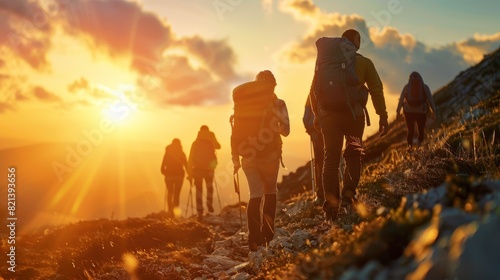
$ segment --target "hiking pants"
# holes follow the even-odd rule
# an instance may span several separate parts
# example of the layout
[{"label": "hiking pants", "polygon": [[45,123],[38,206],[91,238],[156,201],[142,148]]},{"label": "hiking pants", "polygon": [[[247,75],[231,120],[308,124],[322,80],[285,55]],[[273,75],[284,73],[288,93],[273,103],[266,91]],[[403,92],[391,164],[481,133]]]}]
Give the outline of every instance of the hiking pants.
[{"label": "hiking pants", "polygon": [[194,182],[196,189],[196,199],[197,211],[199,215],[203,215],[203,181],[205,181],[207,190],[207,195],[206,204],[208,208],[211,208],[213,203],[213,186],[214,170],[205,169],[201,169],[193,168],[193,176]]},{"label": "hiking pants", "polygon": [[325,151],[323,171],[323,184],[325,199],[323,207],[325,212],[332,211],[338,211],[340,204],[339,165],[341,159],[344,137],[346,142],[345,147],[344,156],[346,163],[343,175],[343,181],[342,198],[347,200],[355,196],[361,173],[362,157],[365,154],[362,146],[362,138],[365,123],[364,116],[357,116],[355,121],[350,112],[340,112],[324,111],[321,113],[320,124],[323,137]]},{"label": "hiking pants", "polygon": [[420,144],[423,142],[424,138],[424,131],[427,117],[427,113],[422,113],[404,112],[407,129],[407,143],[409,147],[413,146],[413,142],[415,127],[415,123],[417,124],[418,132],[418,143]]},{"label": "hiking pants", "polygon": [[165,176],[165,182],[167,191],[166,198],[168,210],[168,212],[172,214],[174,209],[174,208],[179,206],[179,202],[180,194],[184,178],[184,176],[178,177],[180,176]]}]

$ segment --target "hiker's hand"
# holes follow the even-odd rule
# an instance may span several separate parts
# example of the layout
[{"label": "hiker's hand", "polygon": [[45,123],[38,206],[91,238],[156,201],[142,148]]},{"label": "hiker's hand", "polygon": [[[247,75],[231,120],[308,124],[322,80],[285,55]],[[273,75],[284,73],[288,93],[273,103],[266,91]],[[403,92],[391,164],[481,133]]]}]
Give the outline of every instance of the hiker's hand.
[{"label": "hiker's hand", "polygon": [[241,166],[241,165],[240,161],[239,156],[233,156],[232,159],[233,164],[234,168],[233,170],[233,174],[236,174],[240,168]]},{"label": "hiker's hand", "polygon": [[389,129],[389,125],[388,122],[387,117],[380,117],[379,124],[379,129],[380,137],[382,137],[386,135]]}]

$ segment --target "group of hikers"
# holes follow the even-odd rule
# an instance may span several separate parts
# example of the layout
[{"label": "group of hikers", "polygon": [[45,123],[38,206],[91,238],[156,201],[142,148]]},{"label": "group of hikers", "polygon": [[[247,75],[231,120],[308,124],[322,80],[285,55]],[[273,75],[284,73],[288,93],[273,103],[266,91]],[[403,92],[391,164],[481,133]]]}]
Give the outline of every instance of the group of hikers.
[{"label": "group of hikers", "polygon": [[[307,99],[303,119],[306,130],[310,137],[314,153],[314,175],[315,205],[322,205],[325,221],[334,222],[340,211],[353,211],[357,203],[356,193],[362,170],[362,161],[364,153],[362,140],[365,124],[370,125],[370,120],[366,106],[369,94],[379,120],[379,132],[381,137],[387,134],[389,126],[382,82],[372,61],[358,53],[362,37],[357,30],[349,29],[344,32],[341,37],[331,38],[324,37],[317,40],[316,45],[318,52],[313,80]],[[275,94],[276,80],[272,72],[266,70],[258,73],[254,81],[245,83],[233,89],[234,113],[231,117],[231,152],[235,175],[242,168],[248,182],[250,196],[247,208],[248,245],[251,251],[257,251],[259,246],[267,246],[274,236],[274,224],[276,209],[277,178],[282,156],[282,137],[290,134],[290,123],[286,103]],[[179,204],[179,196],[186,169],[190,182],[194,179],[198,217],[203,218],[203,179],[206,183],[207,193],[206,205],[209,212],[213,212],[213,192],[214,170],[217,164],[215,150],[221,148],[214,134],[204,124],[192,146],[188,161],[182,150],[180,142],[177,138],[166,148],[161,170],[166,177],[168,212],[172,213]],[[402,108],[407,128],[407,145],[410,151],[413,147],[415,124],[418,128],[418,146],[422,145],[428,112],[435,117],[435,106],[431,92],[419,73],[413,71],[402,91],[396,113],[397,119],[401,119],[400,113]],[[342,157],[345,161],[341,189],[339,178],[339,168]]]}]

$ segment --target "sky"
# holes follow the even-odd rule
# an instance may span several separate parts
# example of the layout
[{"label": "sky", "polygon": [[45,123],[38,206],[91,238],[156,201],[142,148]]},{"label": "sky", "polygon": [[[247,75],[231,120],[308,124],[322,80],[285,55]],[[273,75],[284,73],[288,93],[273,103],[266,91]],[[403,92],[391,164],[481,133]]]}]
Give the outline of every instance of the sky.
[{"label": "sky", "polygon": [[[232,111],[231,91],[238,84],[252,80],[259,71],[269,69],[275,74],[277,81],[276,94],[287,103],[291,121],[291,135],[284,140],[284,160],[289,166],[280,173],[286,174],[305,164],[310,158],[309,140],[302,123],[303,110],[312,77],[316,52],[314,43],[318,38],[340,36],[345,29],[356,28],[362,35],[360,53],[372,60],[384,84],[384,91],[390,120],[394,119],[399,94],[411,71],[419,71],[433,92],[445,85],[463,70],[479,62],[484,55],[500,47],[500,36],[497,1],[429,0],[346,1],[318,0],[186,0],[0,0],[0,149],[39,143],[78,143],[92,140],[92,132],[101,131],[103,143],[111,144],[119,142],[142,146],[162,156],[163,149],[174,138],[180,138],[186,154],[201,125],[208,125],[223,145],[219,155],[220,168],[228,168],[230,127],[228,121]],[[372,126],[365,129],[365,137],[378,132],[378,118],[369,102]]]}]

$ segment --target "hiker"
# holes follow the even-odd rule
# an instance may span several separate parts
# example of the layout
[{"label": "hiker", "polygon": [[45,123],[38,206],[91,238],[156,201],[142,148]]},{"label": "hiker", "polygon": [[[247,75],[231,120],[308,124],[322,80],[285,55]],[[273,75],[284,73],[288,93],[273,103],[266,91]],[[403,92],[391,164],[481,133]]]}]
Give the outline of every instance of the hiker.
[{"label": "hiker", "polygon": [[[315,115],[315,127],[321,130],[324,140],[325,156],[322,176],[325,200],[323,209],[326,221],[332,221],[336,219],[341,206],[346,210],[354,208],[357,202],[356,191],[361,174],[362,160],[364,153],[362,139],[366,120],[369,126],[369,118],[365,107],[369,92],[376,112],[379,116],[379,130],[381,138],[388,132],[388,118],[383,91],[383,85],[371,60],[357,53],[359,49],[361,40],[360,33],[352,28],[344,32],[341,38],[328,38],[324,37],[317,40],[318,56],[316,64],[316,69],[310,94],[312,108]],[[345,168],[343,174],[343,189],[340,197],[339,168],[344,138],[346,142],[343,156],[345,160]],[[344,63],[337,63],[343,59]]]},{"label": "hiker", "polygon": [[401,119],[401,107],[403,110],[407,128],[407,140],[408,150],[411,150],[413,146],[413,142],[415,127],[415,123],[417,124],[418,132],[418,146],[420,146],[424,140],[424,131],[429,107],[431,110],[431,118],[434,119],[436,110],[435,104],[429,87],[423,82],[421,75],[417,72],[412,72],[409,77],[409,81],[403,88],[399,101],[396,113],[397,119]]},{"label": "hiker", "polygon": [[214,134],[214,133],[209,130],[208,126],[202,125],[198,133],[196,138],[191,147],[188,164],[189,180],[191,183],[193,179],[196,190],[196,205],[198,216],[198,220],[203,220],[203,181],[205,181],[207,191],[206,204],[209,213],[214,213],[213,202],[213,189],[214,171],[217,165],[217,160],[215,150],[221,148],[221,147]]},{"label": "hiker", "polygon": [[234,114],[232,118],[234,122],[231,137],[231,151],[235,174],[242,168],[246,176],[249,185],[250,197],[247,209],[248,243],[250,251],[257,251],[258,247],[267,245],[274,238],[274,223],[276,211],[277,178],[282,154],[282,143],[281,136],[288,136],[290,132],[290,125],[287,107],[285,102],[277,97],[274,91],[277,84],[274,76],[271,71],[266,70],[258,73],[255,80],[238,86],[233,90]]},{"label": "hiker", "polygon": [[312,144],[312,156],[314,156],[314,160],[312,160],[311,164],[315,163],[312,168],[315,174],[311,174],[314,180],[314,187],[313,185],[315,195],[314,204],[319,205],[323,205],[324,201],[324,193],[322,179],[322,174],[324,155],[324,150],[323,137],[321,133],[314,128],[314,121],[315,117],[310,104],[310,98],[307,98],[303,118],[303,123],[306,129],[306,133],[310,136],[310,140]]},{"label": "hiker", "polygon": [[175,217],[175,209],[178,209],[180,194],[185,174],[185,170],[188,170],[186,156],[183,151],[180,140],[176,138],[165,148],[165,152],[161,166],[161,173],[165,176],[166,192],[165,199],[168,209],[168,216]]}]

